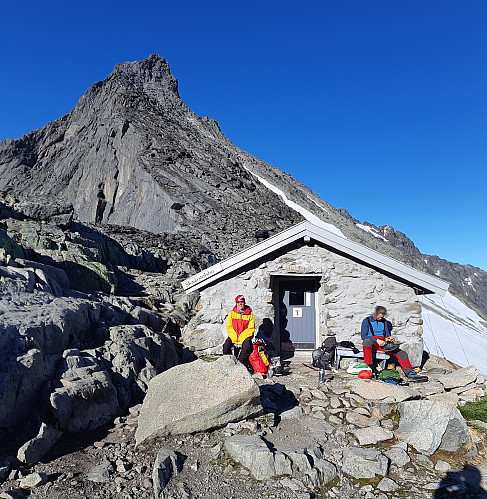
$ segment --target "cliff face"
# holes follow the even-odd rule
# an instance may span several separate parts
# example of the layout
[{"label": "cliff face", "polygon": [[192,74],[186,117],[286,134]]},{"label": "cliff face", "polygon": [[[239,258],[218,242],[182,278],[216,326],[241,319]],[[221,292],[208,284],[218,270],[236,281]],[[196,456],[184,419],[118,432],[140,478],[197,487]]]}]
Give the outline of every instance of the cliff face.
[{"label": "cliff face", "polygon": [[143,61],[118,65],[107,79],[91,86],[71,113],[20,139],[4,141],[0,149],[0,189],[8,190],[20,197],[45,196],[71,203],[79,220],[87,222],[128,226],[157,233],[188,232],[206,244],[219,248],[222,256],[241,248],[242,242],[235,240],[243,237],[246,244],[253,242],[253,231],[263,227],[278,231],[302,219],[254,178],[243,166],[231,143],[224,137],[215,121],[197,116],[180,100],[177,83],[164,59],[154,55]]},{"label": "cliff face", "polygon": [[345,236],[420,269],[450,280],[460,296],[486,315],[487,273],[469,266],[459,266],[423,256],[406,236],[388,226],[375,228],[376,236],[361,229],[345,210],[336,210],[305,186],[277,168],[263,162],[238,148],[223,135],[216,121],[195,115],[180,99],[177,83],[165,59],[153,54],[148,59],[117,65],[108,78],[91,86],[71,113],[19,139],[9,139],[0,143],[0,188],[21,200],[47,199],[73,206],[75,218],[86,223],[129,227],[158,234],[178,234],[208,248],[220,259],[255,243],[254,231],[264,228],[276,233],[302,220],[302,215],[290,208],[281,197],[258,180],[259,176],[277,187],[290,199],[321,219],[341,229]]}]

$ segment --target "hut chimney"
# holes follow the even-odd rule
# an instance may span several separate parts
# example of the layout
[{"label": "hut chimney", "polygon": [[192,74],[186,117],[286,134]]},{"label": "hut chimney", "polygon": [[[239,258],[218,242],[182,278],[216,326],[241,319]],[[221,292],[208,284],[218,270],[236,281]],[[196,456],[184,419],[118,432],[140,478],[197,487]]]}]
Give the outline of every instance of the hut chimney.
[{"label": "hut chimney", "polygon": [[260,229],[255,232],[255,236],[257,243],[259,243],[263,241],[269,237],[269,231],[265,229]]}]

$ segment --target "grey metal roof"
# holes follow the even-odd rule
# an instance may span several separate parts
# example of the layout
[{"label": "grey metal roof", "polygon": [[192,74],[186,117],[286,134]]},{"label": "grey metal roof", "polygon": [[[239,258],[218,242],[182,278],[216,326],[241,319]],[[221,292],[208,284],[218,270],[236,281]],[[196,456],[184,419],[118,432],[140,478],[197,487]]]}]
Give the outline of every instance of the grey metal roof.
[{"label": "grey metal roof", "polygon": [[304,221],[272,237],[250,247],[226,259],[183,281],[182,285],[187,294],[206,286],[232,272],[289,244],[304,238],[309,238],[369,265],[398,277],[422,289],[436,293],[443,297],[446,293],[450,283],[426,273],[415,269],[401,262],[314,224],[308,221]]}]

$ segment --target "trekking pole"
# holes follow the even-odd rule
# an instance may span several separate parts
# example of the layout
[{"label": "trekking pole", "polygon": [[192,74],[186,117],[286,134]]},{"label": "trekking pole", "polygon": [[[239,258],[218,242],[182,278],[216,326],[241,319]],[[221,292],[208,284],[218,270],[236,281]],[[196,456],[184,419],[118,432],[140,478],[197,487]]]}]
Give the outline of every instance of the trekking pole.
[{"label": "trekking pole", "polygon": [[325,369],[321,368],[319,371],[319,385],[320,385],[324,384],[325,380],[325,377],[326,373]]}]

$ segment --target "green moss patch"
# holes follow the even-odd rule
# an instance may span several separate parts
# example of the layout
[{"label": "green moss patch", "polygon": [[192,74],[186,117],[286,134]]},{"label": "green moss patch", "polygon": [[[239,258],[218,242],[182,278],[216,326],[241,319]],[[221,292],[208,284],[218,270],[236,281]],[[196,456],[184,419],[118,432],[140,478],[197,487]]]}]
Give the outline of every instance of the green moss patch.
[{"label": "green moss patch", "polygon": [[462,415],[467,421],[472,420],[477,420],[487,422],[487,397],[483,397],[477,402],[468,402],[462,407],[458,407]]}]

